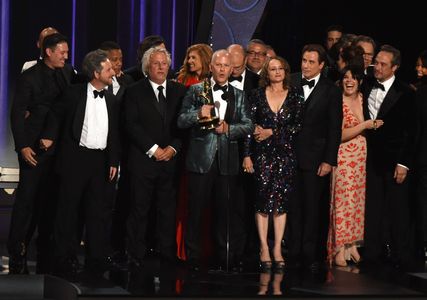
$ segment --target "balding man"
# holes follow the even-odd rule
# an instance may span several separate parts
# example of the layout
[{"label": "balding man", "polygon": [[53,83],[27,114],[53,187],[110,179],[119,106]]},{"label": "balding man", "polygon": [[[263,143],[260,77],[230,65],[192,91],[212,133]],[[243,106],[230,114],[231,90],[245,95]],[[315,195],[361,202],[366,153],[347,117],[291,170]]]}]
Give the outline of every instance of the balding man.
[{"label": "balding man", "polygon": [[[216,251],[219,267],[229,268],[227,263],[233,264],[233,250],[235,246],[235,228],[240,225],[233,223],[240,218],[235,217],[232,202],[236,176],[239,170],[238,140],[253,132],[253,126],[248,114],[245,93],[229,84],[228,79],[232,71],[230,53],[223,49],[217,51],[213,54],[210,66],[212,77],[201,83],[191,86],[184,98],[183,103],[178,119],[178,127],[183,128],[191,128],[190,142],[186,162],[186,166],[189,173],[189,182],[188,221],[185,239],[186,252],[189,263],[193,270],[198,270],[201,258],[200,231],[203,211],[209,204],[212,193],[215,197],[213,203],[215,227],[215,241]],[[202,128],[197,121],[201,118],[209,117],[214,114],[219,117],[220,121],[217,127],[210,130]],[[215,105],[206,104],[206,98],[210,99]],[[229,235],[227,240],[227,232],[229,228]],[[226,251],[229,244],[229,252]]]},{"label": "balding man", "polygon": [[254,88],[258,87],[259,76],[246,68],[246,51],[241,45],[237,44],[232,44],[226,49],[230,54],[231,60],[232,72],[229,78],[230,84],[235,87],[248,93]]},{"label": "balding man", "polygon": [[58,33],[58,30],[52,27],[46,27],[40,32],[39,37],[36,44],[38,49],[40,49],[40,56],[38,60],[34,60],[29,61],[25,62],[22,68],[21,72],[23,72],[33,66],[37,63],[37,61],[42,59],[43,55],[43,47],[42,47],[44,39],[49,35],[56,33]]}]

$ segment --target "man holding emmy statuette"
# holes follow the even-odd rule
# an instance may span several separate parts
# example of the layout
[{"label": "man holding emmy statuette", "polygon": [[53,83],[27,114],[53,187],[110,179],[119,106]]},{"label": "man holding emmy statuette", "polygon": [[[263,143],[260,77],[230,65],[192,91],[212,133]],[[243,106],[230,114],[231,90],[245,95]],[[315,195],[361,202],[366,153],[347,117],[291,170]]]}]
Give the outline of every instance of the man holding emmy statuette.
[{"label": "man holding emmy statuette", "polygon": [[190,267],[196,271],[200,268],[200,262],[202,255],[200,240],[203,212],[211,201],[211,195],[213,195],[212,201],[214,244],[214,252],[216,256],[217,268],[226,269],[234,264],[233,252],[235,235],[233,229],[241,225],[242,217],[232,205],[234,182],[239,169],[238,140],[253,132],[253,125],[248,114],[245,93],[227,83],[232,70],[229,53],[224,49],[216,51],[213,55],[210,66],[212,76],[201,83],[191,86],[184,98],[183,103],[178,119],[178,127],[183,128],[191,128],[191,133],[186,161],[186,166],[189,172],[189,184],[188,221],[185,236],[186,253]]}]

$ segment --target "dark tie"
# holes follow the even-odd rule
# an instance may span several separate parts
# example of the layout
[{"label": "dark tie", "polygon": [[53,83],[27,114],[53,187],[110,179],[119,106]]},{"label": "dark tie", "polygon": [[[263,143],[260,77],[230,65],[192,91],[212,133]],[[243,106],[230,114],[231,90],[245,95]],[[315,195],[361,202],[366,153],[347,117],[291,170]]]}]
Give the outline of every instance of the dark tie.
[{"label": "dark tie", "polygon": [[105,93],[105,91],[103,90],[99,91],[95,90],[92,92],[94,93],[94,97],[95,99],[99,96],[101,98],[103,98]]},{"label": "dark tie", "polygon": [[374,85],[373,87],[378,89],[382,89],[380,90],[385,91],[385,89],[384,85],[380,83],[377,81],[376,82],[375,80]]},{"label": "dark tie", "polygon": [[308,85],[310,89],[313,87],[314,87],[315,82],[314,78],[313,80],[308,80],[304,78],[302,78],[301,83],[302,88],[304,85]]},{"label": "dark tie", "polygon": [[162,86],[158,86],[158,88],[157,88],[159,92],[158,95],[158,101],[161,114],[164,115],[166,111],[166,99],[163,92],[164,87]]},{"label": "dark tie", "polygon": [[226,85],[220,86],[219,84],[215,84],[213,87],[213,91],[216,91],[221,90],[225,93],[227,90],[228,86]]},{"label": "dark tie", "polygon": [[241,82],[243,78],[241,74],[240,76],[234,77],[235,76],[230,76],[229,80],[230,82],[234,81],[238,81]]}]

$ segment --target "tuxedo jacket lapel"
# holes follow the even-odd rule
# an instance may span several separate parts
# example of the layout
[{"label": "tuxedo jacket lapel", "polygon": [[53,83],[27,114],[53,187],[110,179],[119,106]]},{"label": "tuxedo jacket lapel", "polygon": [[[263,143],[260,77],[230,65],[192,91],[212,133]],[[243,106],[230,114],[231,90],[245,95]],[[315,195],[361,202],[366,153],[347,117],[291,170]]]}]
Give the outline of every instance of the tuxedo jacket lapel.
[{"label": "tuxedo jacket lapel", "polygon": [[395,87],[394,83],[390,88],[385,97],[379,109],[377,116],[378,119],[382,119],[396,102],[399,98],[401,94]]},{"label": "tuxedo jacket lapel", "polygon": [[308,110],[312,108],[316,103],[315,99],[313,102],[314,97],[315,98],[317,98],[325,92],[326,87],[323,83],[322,77],[320,77],[319,81],[316,85],[313,90],[310,94],[308,98],[305,102],[305,110]]},{"label": "tuxedo jacket lapel", "polygon": [[87,85],[82,85],[82,88],[78,91],[78,95],[76,95],[77,101],[73,124],[73,133],[75,138],[79,140],[81,136],[84,119],[87,100]]}]

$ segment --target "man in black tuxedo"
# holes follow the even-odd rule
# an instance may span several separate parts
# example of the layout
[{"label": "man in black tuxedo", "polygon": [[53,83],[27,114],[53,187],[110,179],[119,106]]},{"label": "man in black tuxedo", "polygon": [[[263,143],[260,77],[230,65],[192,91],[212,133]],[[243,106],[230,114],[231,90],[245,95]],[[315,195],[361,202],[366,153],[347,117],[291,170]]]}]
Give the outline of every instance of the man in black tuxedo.
[{"label": "man in black tuxedo", "polygon": [[322,71],[326,63],[326,53],[322,45],[308,44],[302,49],[301,73],[292,74],[292,84],[302,87],[305,96],[303,128],[297,139],[297,158],[298,162],[296,199],[291,202],[289,214],[290,230],[289,252],[291,259],[302,259],[306,266],[315,271],[320,267],[319,262],[324,261],[326,252],[326,241],[329,212],[329,174],[337,162],[337,156],[341,138],[342,114],[342,95],[337,86],[323,75]]},{"label": "man in black tuxedo", "polygon": [[407,85],[395,78],[395,73],[400,65],[400,51],[389,45],[383,45],[375,59],[373,80],[366,82],[362,88],[364,96],[364,119],[380,119],[384,120],[384,125],[367,133],[367,182],[365,220],[365,260],[369,262],[378,262],[381,257],[384,243],[388,242],[391,247],[391,256],[394,263],[400,265],[409,263],[411,258],[410,233],[409,227],[410,217],[408,198],[409,175],[413,167],[414,147],[416,127],[415,118],[416,114],[413,90]]},{"label": "man in black tuxedo", "polygon": [[[121,154],[117,188],[116,185],[112,184],[110,194],[114,200],[114,206],[111,233],[111,241],[114,252],[113,257],[117,262],[127,262],[126,251],[126,224],[129,213],[130,198],[129,189],[129,174],[127,165],[128,145],[127,135],[123,132],[120,133],[121,145]],[[100,49],[106,51],[115,73],[112,79],[112,84],[108,86],[107,90],[115,95],[119,104],[118,108],[122,106],[122,99],[125,89],[134,82],[133,78],[129,75],[122,72],[122,65],[123,55],[120,47],[115,41],[106,41],[100,44]],[[124,129],[122,117],[120,119],[120,124],[119,128],[123,131]]]},{"label": "man in black tuxedo", "polygon": [[122,70],[123,60],[123,56],[122,51],[120,47],[116,42],[112,41],[106,41],[100,44],[99,49],[106,51],[109,59],[112,65],[112,67],[115,73],[112,80],[112,84],[108,86],[108,90],[115,95],[119,103],[124,93],[125,88],[130,85],[134,82],[133,78],[129,75],[124,73]]},{"label": "man in black tuxedo", "polygon": [[37,225],[39,235],[37,241],[37,273],[49,272],[52,243],[52,237],[53,219],[55,207],[52,163],[54,151],[43,137],[43,131],[45,127],[45,122],[52,105],[56,102],[63,90],[70,84],[74,74],[72,68],[65,64],[68,54],[68,45],[66,37],[56,32],[46,37],[43,44],[43,59],[38,61],[35,65],[23,73],[19,79],[11,112],[11,126],[20,169],[20,177],[15,201],[12,214],[8,243],[9,259],[9,273],[27,273],[26,258],[28,244]]},{"label": "man in black tuxedo", "polygon": [[51,125],[46,135],[57,144],[58,153],[55,166],[60,177],[58,206],[54,234],[56,244],[55,253],[57,262],[55,271],[59,274],[75,273],[77,251],[80,244],[80,236],[77,231],[79,219],[80,207],[84,207],[84,217],[86,232],[86,269],[93,271],[103,271],[106,267],[107,259],[109,254],[109,230],[111,219],[112,204],[111,198],[106,194],[108,185],[116,176],[119,158],[118,110],[115,96],[104,89],[111,83],[114,71],[105,51],[99,49],[86,54],[82,64],[82,70],[89,80],[87,84],[80,84],[69,87],[59,101],[53,108],[48,120]]},{"label": "man in black tuxedo", "polygon": [[167,261],[174,261],[176,257],[175,224],[176,204],[175,189],[175,179],[177,156],[181,148],[181,134],[177,127],[177,118],[179,109],[186,90],[183,85],[166,79],[171,61],[170,54],[163,47],[155,47],[145,51],[142,62],[144,71],[148,77],[139,81],[127,90],[124,97],[124,112],[125,126],[129,141],[128,165],[130,174],[131,206],[128,222],[128,249],[131,260],[140,267],[147,250],[146,231],[148,224],[152,229],[154,224],[148,223],[150,207],[156,202],[158,248],[163,259]]},{"label": "man in black tuxedo", "polygon": [[241,45],[237,44],[231,44],[227,49],[231,56],[231,62],[233,69],[231,75],[229,79],[230,84],[236,88],[244,91],[248,95],[251,90],[257,88],[259,80],[259,75],[253,72],[246,68],[246,54],[245,50]]},{"label": "man in black tuxedo", "polygon": [[[239,169],[239,173],[237,177],[236,194],[235,202],[241,217],[242,217],[244,226],[242,226],[241,231],[238,235],[241,239],[238,243],[239,247],[236,251],[236,255],[238,260],[245,264],[245,270],[252,266],[257,267],[259,255],[259,240],[254,215],[254,200],[253,195],[255,195],[253,178],[253,174],[243,172],[243,169]],[[247,96],[254,89],[258,87],[259,79],[259,75],[246,68],[246,51],[240,44],[232,44],[226,49],[230,54],[231,60],[231,64],[233,68],[229,81],[230,85],[238,89],[243,90]],[[243,140],[239,140],[239,153],[240,161],[243,162]]]},{"label": "man in black tuxedo", "polygon": [[419,127],[417,139],[416,156],[416,164],[415,164],[417,175],[417,181],[416,179],[417,187],[417,236],[418,242],[423,256],[427,251],[427,154],[426,156],[427,150],[427,86],[421,86],[416,90],[417,118]]},{"label": "man in black tuxedo", "polygon": [[[226,268],[227,258],[231,266],[235,259],[233,251],[239,246],[235,244],[239,238],[235,233],[242,225],[240,216],[235,216],[236,212],[234,208],[234,188],[240,164],[238,152],[238,141],[253,131],[253,126],[248,114],[245,93],[227,83],[232,70],[230,55],[226,50],[218,50],[213,54],[210,67],[213,76],[203,82],[190,87],[184,99],[178,119],[178,127],[183,128],[191,128],[190,142],[186,161],[186,165],[189,172],[189,181],[188,220],[185,238],[186,254],[190,265],[198,270],[202,254],[200,240],[202,212],[208,204],[213,193],[215,199],[214,204],[215,228],[214,233],[216,254],[221,268]],[[200,126],[199,119],[210,117],[212,115],[219,116],[220,122],[215,129],[204,129]],[[215,105],[205,103],[209,98]],[[227,242],[229,242],[229,252],[227,253]]]}]

